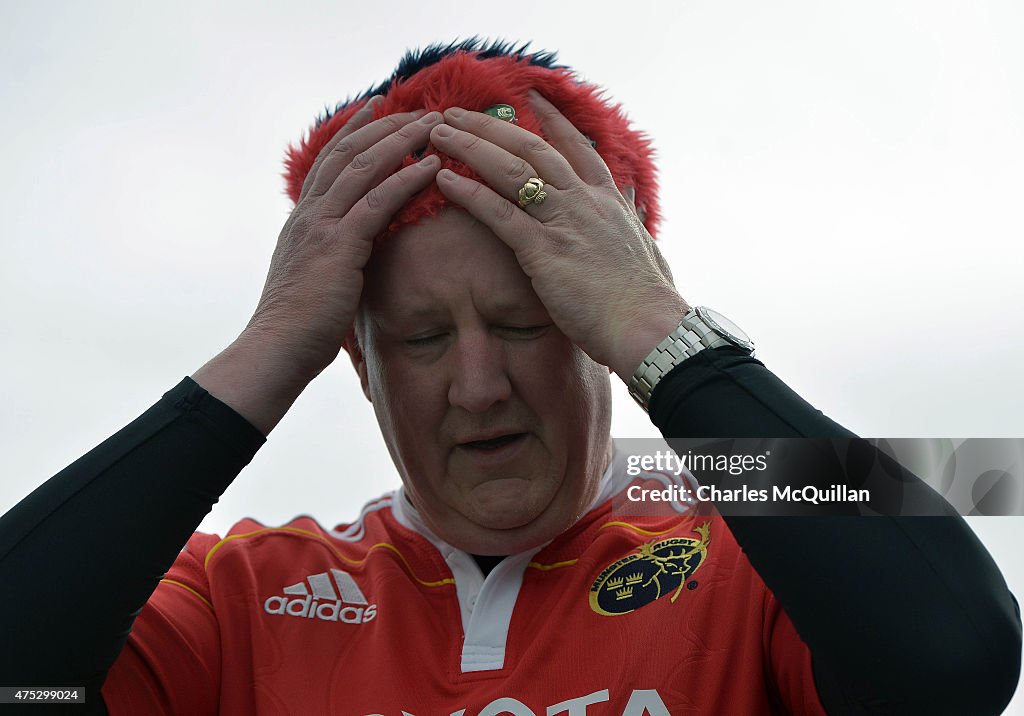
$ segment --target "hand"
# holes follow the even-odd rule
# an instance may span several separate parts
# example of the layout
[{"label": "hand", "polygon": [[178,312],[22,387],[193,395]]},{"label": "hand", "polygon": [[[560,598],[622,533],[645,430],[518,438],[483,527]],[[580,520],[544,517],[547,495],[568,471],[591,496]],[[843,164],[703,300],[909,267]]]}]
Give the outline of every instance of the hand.
[{"label": "hand", "polygon": [[374,239],[408,200],[432,182],[441,162],[434,154],[395,173],[403,158],[426,144],[430,129],[442,120],[439,113],[410,112],[391,115],[373,121],[372,99],[325,146],[308,174],[296,206],[281,231],[260,301],[245,333],[273,346],[288,357],[288,363],[312,378],[334,360],[351,328],[363,286],[363,270],[370,256]]},{"label": "hand", "polygon": [[[595,361],[610,367],[626,382],[648,353],[671,331],[690,308],[674,288],[670,269],[629,202],[619,191],[605,163],[589,142],[550,102],[533,92],[534,108],[551,143],[520,127],[480,113],[453,108],[444,111],[445,124],[433,128],[430,140],[440,151],[471,166],[489,186],[442,169],[436,179],[445,196],[468,211],[513,249],[521,266],[557,326]],[[516,204],[519,190],[531,176],[545,181],[546,201],[522,209]]]}]

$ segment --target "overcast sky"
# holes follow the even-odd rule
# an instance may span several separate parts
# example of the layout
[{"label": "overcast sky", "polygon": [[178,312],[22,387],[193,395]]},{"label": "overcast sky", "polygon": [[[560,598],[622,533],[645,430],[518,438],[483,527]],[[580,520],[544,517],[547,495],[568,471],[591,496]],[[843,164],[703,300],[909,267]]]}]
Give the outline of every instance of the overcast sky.
[{"label": "overcast sky", "polygon": [[[280,176],[283,153],[322,109],[387,77],[406,48],[476,35],[533,41],[602,86],[655,141],[664,216],[660,244],[689,303],[714,306],[752,334],[764,363],[820,409],[859,434],[871,437],[1023,437],[1022,240],[1024,236],[1024,8],[1012,2],[750,2],[544,3],[536,13],[509,4],[460,2],[96,3],[2,4],[0,28],[0,302],[1,433],[0,512],[141,412],[234,339],[254,309],[278,232],[290,209]],[[394,470],[348,361],[339,361],[312,384],[201,527],[219,534],[244,515],[275,525],[305,512],[330,525],[353,518],[363,502],[398,485]],[[1024,562],[1014,554],[1024,537],[1024,517],[971,520],[1020,594],[1024,591]],[[617,384],[615,434],[626,438],[657,434]]]}]

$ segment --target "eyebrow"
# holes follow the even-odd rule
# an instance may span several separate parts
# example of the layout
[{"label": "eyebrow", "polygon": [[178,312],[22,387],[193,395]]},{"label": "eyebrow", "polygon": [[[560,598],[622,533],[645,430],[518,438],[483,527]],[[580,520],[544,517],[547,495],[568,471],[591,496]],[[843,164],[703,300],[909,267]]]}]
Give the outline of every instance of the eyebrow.
[{"label": "eyebrow", "polygon": [[546,310],[542,302],[538,298],[536,301],[520,299],[500,301],[488,307],[496,312],[501,313],[511,313],[531,311],[538,307],[544,310]]},{"label": "eyebrow", "polygon": [[447,311],[437,306],[421,306],[417,307],[405,306],[398,306],[382,312],[371,313],[368,317],[378,328],[386,333],[393,334],[405,332],[412,329],[414,325],[427,324],[447,318]]},{"label": "eyebrow", "polygon": [[417,320],[417,321],[434,318],[447,315],[448,311],[439,306],[434,305],[430,306],[418,306],[414,307],[406,306],[401,306],[393,308],[388,314],[388,318],[395,321],[410,320]]},{"label": "eyebrow", "polygon": [[[392,321],[413,320],[418,321],[447,316],[449,310],[441,306],[429,305],[399,305],[391,307],[388,317]],[[487,303],[483,308],[488,311],[500,314],[519,313],[534,311],[538,309],[546,310],[542,302],[520,298],[512,298],[491,303]]]}]

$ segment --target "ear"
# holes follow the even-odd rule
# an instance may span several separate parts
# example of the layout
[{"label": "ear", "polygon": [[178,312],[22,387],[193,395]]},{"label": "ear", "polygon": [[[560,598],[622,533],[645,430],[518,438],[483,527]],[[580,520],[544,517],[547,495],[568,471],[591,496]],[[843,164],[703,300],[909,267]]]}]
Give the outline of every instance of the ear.
[{"label": "ear", "polygon": [[372,402],[368,381],[368,375],[365,356],[362,351],[355,333],[354,328],[347,336],[343,345],[349,356],[353,366],[359,378],[362,390],[368,401]]}]

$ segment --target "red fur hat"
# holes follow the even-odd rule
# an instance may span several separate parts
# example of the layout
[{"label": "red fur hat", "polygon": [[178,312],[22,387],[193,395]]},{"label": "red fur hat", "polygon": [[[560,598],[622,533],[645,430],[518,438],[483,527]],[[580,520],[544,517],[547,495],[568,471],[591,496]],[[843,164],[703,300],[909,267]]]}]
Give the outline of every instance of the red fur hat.
[{"label": "red fur hat", "polygon": [[[657,182],[650,139],[630,127],[621,107],[601,99],[602,89],[582,82],[569,67],[555,64],[555,53],[543,52],[526,53],[528,43],[515,50],[511,44],[498,41],[487,46],[474,38],[445,46],[432,45],[421,51],[409,51],[387,81],[329,110],[315,122],[306,139],[288,148],[285,163],[288,195],[296,204],[304,181],[320,150],[374,94],[384,95],[374,110],[374,117],[419,109],[442,111],[454,105],[479,112],[498,103],[514,106],[519,126],[543,137],[537,117],[533,114],[527,91],[534,88],[555,105],[593,144],[609,168],[620,191],[634,187],[636,208],[650,234],[655,237],[660,217],[657,194]],[[437,214],[450,203],[433,183],[408,202],[394,217],[388,232]],[[459,174],[480,180],[474,171],[464,164],[439,153],[443,165]],[[421,158],[409,154],[402,163],[405,167]],[[437,152],[431,144],[425,151]]]}]

